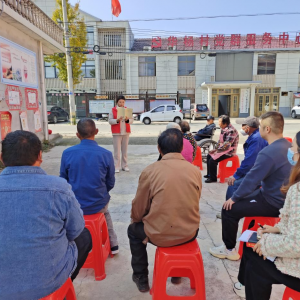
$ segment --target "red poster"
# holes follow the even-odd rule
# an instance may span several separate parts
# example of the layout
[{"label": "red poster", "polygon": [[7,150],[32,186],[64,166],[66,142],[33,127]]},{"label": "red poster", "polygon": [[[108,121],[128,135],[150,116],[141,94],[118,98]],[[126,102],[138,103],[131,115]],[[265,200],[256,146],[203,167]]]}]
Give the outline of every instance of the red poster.
[{"label": "red poster", "polygon": [[11,132],[11,123],[12,117],[10,112],[6,111],[0,111],[0,118],[1,136],[1,140],[3,140],[6,136],[7,134]]},{"label": "red poster", "polygon": [[5,91],[5,99],[9,110],[20,110],[22,105],[22,96],[21,91],[20,91],[18,86],[11,85],[7,85],[7,87]]},{"label": "red poster", "polygon": [[25,92],[26,106],[27,110],[35,110],[39,108],[38,101],[38,91],[36,89],[26,88],[25,87]]}]

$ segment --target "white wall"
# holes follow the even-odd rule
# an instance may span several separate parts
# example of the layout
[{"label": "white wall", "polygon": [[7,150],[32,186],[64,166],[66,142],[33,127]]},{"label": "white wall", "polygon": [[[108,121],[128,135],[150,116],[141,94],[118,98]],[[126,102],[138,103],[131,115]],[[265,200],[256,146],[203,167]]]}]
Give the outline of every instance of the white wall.
[{"label": "white wall", "polygon": [[126,94],[139,94],[139,87],[138,68],[138,56],[136,55],[126,55]]},{"label": "white wall", "polygon": [[215,57],[209,57],[207,56],[203,59],[200,58],[200,55],[196,55],[196,64],[195,68],[196,68],[195,72],[196,78],[195,99],[196,104],[197,103],[202,103],[202,91],[201,84],[204,82],[210,82],[212,76],[215,76]]},{"label": "white wall", "polygon": [[163,55],[159,54],[160,55],[156,55],[156,76],[157,84],[156,93],[177,93],[178,87],[177,89],[178,83],[177,78],[178,70],[177,72],[178,59],[176,54]]}]

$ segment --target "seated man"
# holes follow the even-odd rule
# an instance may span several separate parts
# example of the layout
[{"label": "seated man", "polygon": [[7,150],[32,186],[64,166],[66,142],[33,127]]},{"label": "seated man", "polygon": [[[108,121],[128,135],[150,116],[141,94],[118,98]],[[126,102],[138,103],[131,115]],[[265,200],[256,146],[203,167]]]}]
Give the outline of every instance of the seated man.
[{"label": "seated man", "polygon": [[216,126],[214,123],[214,117],[212,116],[208,116],[207,119],[207,125],[202,129],[198,131],[198,133],[194,135],[195,140],[198,141],[202,140],[203,139],[210,138],[212,134],[213,130]]},{"label": "seated man", "polygon": [[[214,256],[220,258],[226,258],[230,260],[238,260],[240,257],[235,248],[239,221],[241,218],[253,216],[275,217],[279,217],[279,211],[284,205],[285,196],[280,190],[283,184],[287,183],[291,169],[291,165],[288,160],[287,153],[291,145],[283,136],[284,120],[282,115],[278,112],[268,112],[261,116],[260,131],[261,137],[267,141],[270,145],[260,151],[254,165],[251,170],[247,173],[239,187],[230,199],[224,203],[222,213],[222,237],[225,245],[218,247],[211,248],[210,253]],[[261,189],[257,188],[261,183]]]},{"label": "seated man", "polygon": [[[128,234],[132,256],[133,280],[136,284],[140,292],[145,292],[149,290],[148,275],[147,241],[161,247],[169,247],[193,241],[197,236],[200,218],[199,211],[199,203],[202,185],[201,172],[182,157],[181,153],[183,146],[183,134],[177,129],[168,129],[161,134],[158,140],[158,150],[162,156],[162,160],[154,163],[144,169],[139,178],[139,183],[136,195],[132,203],[131,218],[132,222],[128,229]],[[173,280],[173,284],[178,282]]]},{"label": "seated man", "polygon": [[229,177],[228,183],[228,187],[226,195],[226,200],[230,199],[235,191],[237,190],[243,179],[253,166],[258,154],[262,149],[268,145],[267,141],[262,138],[259,132],[259,122],[258,118],[254,117],[248,117],[245,119],[237,120],[236,123],[238,124],[242,124],[242,128],[239,132],[244,136],[248,136],[248,137],[243,146],[244,152],[245,157],[240,166],[237,170],[233,176]]},{"label": "seated man", "polygon": [[77,125],[77,137],[81,140],[80,144],[69,148],[64,151],[61,160],[60,177],[65,178],[72,187],[72,189],[83,210],[84,215],[89,215],[99,213],[104,213],[106,219],[109,235],[112,254],[117,254],[119,251],[117,237],[113,227],[112,219],[108,210],[108,206],[110,199],[109,191],[114,187],[115,181],[115,170],[113,157],[111,152],[99,146],[95,140],[98,130],[93,120],[85,118],[79,121]]},{"label": "seated man", "polygon": [[83,214],[70,186],[65,180],[55,176],[48,176],[40,167],[42,160],[42,144],[36,135],[30,132],[19,130],[8,134],[2,142],[2,148],[1,159],[6,168],[2,172],[0,176],[0,202],[1,206],[0,219],[0,298],[7,300],[29,299],[36,300],[44,297],[52,293],[61,287],[69,277],[74,280],[85,261],[92,246],[92,241],[90,233],[84,226]]},{"label": "seated man", "polygon": [[219,127],[221,128],[221,132],[220,137],[215,149],[209,152],[207,156],[207,175],[203,177],[207,178],[206,183],[217,182],[217,167],[219,162],[235,155],[237,150],[239,139],[239,135],[236,129],[231,125],[229,116],[225,115],[219,116]]}]

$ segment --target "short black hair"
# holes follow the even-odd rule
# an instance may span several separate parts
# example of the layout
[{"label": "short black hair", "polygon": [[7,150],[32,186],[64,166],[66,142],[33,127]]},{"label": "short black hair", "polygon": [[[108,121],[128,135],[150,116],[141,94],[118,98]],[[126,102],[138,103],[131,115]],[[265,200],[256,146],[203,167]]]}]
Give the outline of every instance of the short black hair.
[{"label": "short black hair", "polygon": [[27,131],[18,130],[7,134],[7,135],[2,142],[2,158],[3,162],[6,167],[21,166],[32,166],[37,161],[39,154],[42,149],[42,145],[40,140],[34,133]]},{"label": "short black hair", "polygon": [[80,135],[83,139],[88,138],[90,138],[95,135],[96,127],[95,123],[92,119],[86,118],[82,118],[77,124],[77,130]]},{"label": "short black hair", "polygon": [[269,119],[269,124],[272,130],[275,134],[281,134],[283,133],[284,125],[284,119],[282,114],[276,111],[270,111],[260,116],[261,120]]},{"label": "short black hair", "polygon": [[123,95],[119,95],[116,100],[116,102],[117,104],[119,100],[125,100],[125,97]]},{"label": "short black hair", "polygon": [[230,124],[230,119],[228,115],[222,115],[218,117],[220,118],[218,119],[222,119],[222,124],[225,125],[225,124],[228,125]]},{"label": "short black hair", "polygon": [[158,145],[161,151],[164,155],[170,153],[181,153],[183,148],[183,134],[180,130],[173,128],[171,128],[166,130],[159,136],[158,141]]},{"label": "short black hair", "polygon": [[186,121],[181,121],[179,124],[183,133],[189,132],[190,130],[190,126],[188,122]]}]

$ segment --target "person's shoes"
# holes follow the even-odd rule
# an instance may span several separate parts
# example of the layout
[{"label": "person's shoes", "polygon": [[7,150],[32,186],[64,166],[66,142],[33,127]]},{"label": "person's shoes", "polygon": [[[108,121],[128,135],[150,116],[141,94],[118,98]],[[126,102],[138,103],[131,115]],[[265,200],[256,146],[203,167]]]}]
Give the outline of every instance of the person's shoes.
[{"label": "person's shoes", "polygon": [[119,173],[121,171],[119,169],[115,169],[115,173]]},{"label": "person's shoes", "polygon": [[127,167],[121,169],[124,171],[129,172],[131,170]]},{"label": "person's shoes", "polygon": [[222,217],[221,213],[217,213],[216,216],[218,219],[222,219]]},{"label": "person's shoes", "polygon": [[245,290],[245,286],[240,283],[241,282],[236,282],[234,285],[234,291],[239,297],[246,298]]},{"label": "person's shoes", "polygon": [[171,277],[171,283],[176,285],[181,283],[181,277]]},{"label": "person's shoes", "polygon": [[210,178],[210,175],[205,175],[202,177],[206,178]]},{"label": "person's shoes", "polygon": [[111,248],[111,253],[114,255],[119,253],[119,247],[117,246],[115,246]]},{"label": "person's shoes", "polygon": [[139,291],[145,293],[143,292],[148,292],[150,289],[149,285],[148,276],[146,275],[134,275],[133,273],[132,278],[132,279],[136,284],[137,286]]},{"label": "person's shoes", "polygon": [[211,255],[218,258],[225,259],[225,258],[229,260],[235,261],[240,259],[240,256],[234,247],[231,251],[225,248],[227,247],[223,244],[222,246],[210,248],[209,251]]},{"label": "person's shoes", "polygon": [[206,180],[205,179],[205,183],[210,183],[217,182],[217,180],[213,180],[209,178]]}]

